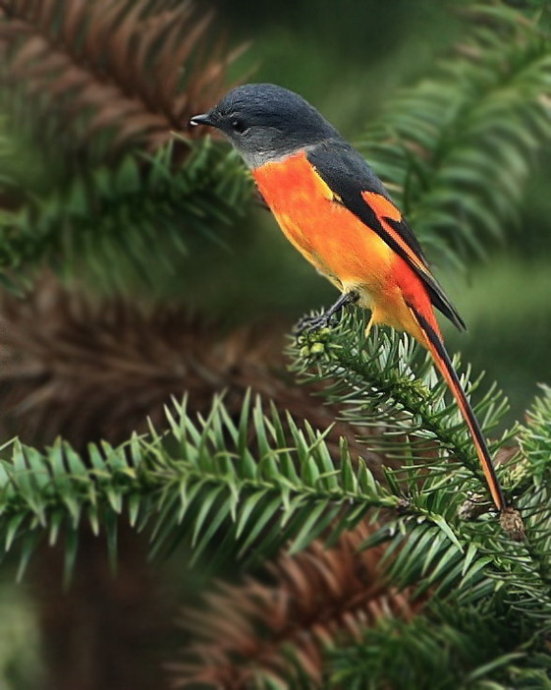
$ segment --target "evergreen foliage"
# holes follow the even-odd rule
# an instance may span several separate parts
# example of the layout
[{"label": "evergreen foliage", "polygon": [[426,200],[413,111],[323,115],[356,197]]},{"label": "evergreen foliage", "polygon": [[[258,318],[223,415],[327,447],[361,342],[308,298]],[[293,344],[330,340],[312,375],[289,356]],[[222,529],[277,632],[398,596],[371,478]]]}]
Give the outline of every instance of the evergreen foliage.
[{"label": "evergreen foliage", "polygon": [[471,20],[470,38],[457,46],[455,53],[437,66],[435,73],[414,86],[404,89],[387,103],[377,121],[370,124],[361,143],[363,153],[391,190],[399,196],[405,214],[432,258],[465,269],[465,259],[473,255],[486,256],[488,244],[505,240],[504,228],[514,223],[525,184],[530,178],[530,163],[551,135],[549,92],[551,88],[551,60],[548,35],[537,21],[499,3],[470,3],[465,10]]},{"label": "evergreen foliage", "polygon": [[[173,147],[170,143],[153,155],[138,159],[130,153],[115,167],[98,167],[88,179],[76,178],[67,189],[36,200],[36,204],[28,204],[21,211],[5,214],[4,232],[0,252],[0,263],[7,269],[6,278],[17,286],[28,267],[46,258],[53,269],[75,275],[79,273],[90,282],[102,281],[105,289],[127,290],[129,284],[142,284],[154,291],[157,271],[175,273],[175,257],[189,254],[188,244],[198,233],[221,243],[222,228],[236,221],[241,206],[250,195],[249,185],[234,154],[223,151],[208,140],[199,143],[189,142],[189,156],[185,166],[175,170],[172,163]],[[152,246],[159,255],[159,268],[150,269]],[[117,266],[116,271],[106,272],[105,266]]]},{"label": "evergreen foliage", "polygon": [[[285,420],[273,409],[265,415],[259,401],[253,407],[246,401],[238,423],[229,417],[221,401],[216,401],[209,416],[194,422],[181,405],[167,411],[171,431],[134,438],[119,448],[91,446],[84,460],[61,441],[44,454],[15,442],[10,460],[3,463],[1,507],[4,549],[17,545],[24,569],[40,536],[46,533],[52,543],[64,534],[67,575],[74,566],[80,526],[87,523],[94,532],[105,530],[113,560],[116,555],[117,522],[123,514],[139,529],[149,526],[154,555],[174,547],[179,540],[186,538],[196,559],[215,539],[217,559],[239,555],[269,556],[288,539],[289,558],[320,536],[330,550],[345,530],[350,530],[368,515],[370,523],[379,522],[360,543],[360,550],[384,547],[378,566],[399,589],[409,588],[411,602],[429,600],[427,618],[412,622],[412,655],[416,644],[437,644],[441,635],[458,635],[459,674],[465,674],[461,632],[465,619],[441,629],[431,617],[432,606],[481,607],[485,619],[506,621],[516,615],[523,661],[518,672],[533,674],[542,653],[551,615],[550,563],[551,543],[549,500],[549,397],[537,401],[529,424],[520,431],[526,463],[539,462],[537,476],[516,470],[516,503],[524,517],[526,536],[515,543],[491,515],[473,522],[461,519],[458,507],[465,494],[469,454],[454,464],[419,462],[408,443],[403,444],[402,468],[388,471],[386,483],[377,482],[361,459],[353,460],[343,446],[341,458],[331,458],[322,436],[306,424],[302,430],[289,418]],[[425,427],[445,443],[453,424],[440,406],[426,411],[434,392],[420,384],[410,405],[425,415]],[[517,659],[516,654],[495,660],[495,646],[477,657],[468,656],[468,673],[485,678],[501,678],[501,665]],[[373,640],[396,638],[396,624],[376,626]],[[369,391],[353,390],[354,398],[342,390],[338,399],[356,408]],[[392,342],[376,346],[373,361],[382,361],[392,350]],[[400,382],[395,375],[391,389],[411,392],[411,378],[406,375]],[[338,330],[351,340],[359,330],[353,320]],[[328,336],[325,350],[342,360],[341,348]],[[389,408],[403,411],[402,402],[388,396],[386,418],[392,419]],[[308,657],[298,654],[295,659],[302,674],[308,675]],[[340,662],[361,650],[357,645],[337,653]],[[347,632],[338,627],[327,634],[338,639]],[[373,672],[369,647],[365,673]],[[208,646],[204,661],[208,669],[212,653]],[[331,658],[322,673],[332,673]],[[381,665],[381,683],[389,669]],[[262,678],[266,667],[261,661],[258,672]],[[415,665],[409,687],[415,687]],[[473,641],[465,632],[464,640],[469,646]],[[354,680],[361,687],[361,674]],[[320,656],[319,642],[313,647]],[[410,654],[406,643],[402,654]]]},{"label": "evergreen foliage", "polygon": [[[377,428],[379,433],[368,440],[371,446],[399,459],[414,457],[415,447],[426,453],[431,446],[427,439],[435,439],[436,462],[449,477],[447,459],[437,454],[447,452],[483,481],[474,449],[455,402],[447,403],[444,397],[448,387],[439,377],[428,354],[422,355],[412,338],[401,337],[395,332],[388,333],[379,329],[372,338],[354,334],[365,331],[365,318],[345,316],[340,328],[323,330],[300,336],[290,349],[299,379],[306,384],[328,382],[324,393],[330,401],[344,404],[343,419],[361,429]],[[487,432],[496,427],[507,408],[507,401],[493,385],[474,408],[483,427]],[[468,370],[463,380],[468,396],[480,386],[481,378],[470,382]],[[494,453],[507,440],[507,435],[493,447]],[[451,482],[450,493],[461,490]],[[455,364],[460,369],[457,358]]]},{"label": "evergreen foliage", "polygon": [[[9,0],[0,4],[0,52],[4,62],[0,76],[0,102],[4,116],[0,133],[1,148],[7,163],[0,192],[4,201],[0,222],[0,268],[6,282],[20,283],[26,272],[45,261],[60,272],[79,275],[86,270],[95,284],[99,279],[121,290],[129,282],[153,286],[157,273],[174,272],[179,258],[188,251],[186,239],[202,233],[212,238],[216,228],[233,220],[250,193],[250,184],[236,165],[237,157],[203,140],[193,141],[188,126],[189,116],[207,107],[223,93],[226,67],[239,54],[210,48],[210,58],[199,60],[213,40],[208,30],[212,16],[198,13],[188,2],[177,6],[167,0],[131,2],[124,0],[94,2],[88,6],[76,0],[57,2]],[[151,265],[151,251],[158,260]],[[116,264],[117,272],[105,268]]]},{"label": "evergreen foliage", "polygon": [[[86,534],[103,535],[115,567],[121,525],[146,534],[152,557],[165,556],[185,544],[191,565],[217,562],[231,571],[185,619],[191,642],[172,671],[175,685],[233,688],[474,688],[550,688],[551,549],[551,391],[545,387],[522,423],[502,431],[507,402],[499,390],[455,361],[491,449],[511,507],[499,520],[491,509],[472,443],[459,413],[427,357],[405,336],[376,329],[366,339],[364,317],[353,311],[336,326],[293,338],[287,350],[294,378],[279,374],[278,385],[308,387],[335,411],[334,426],[320,429],[311,407],[293,416],[279,400],[271,371],[237,405],[224,398],[219,370],[189,347],[182,361],[199,377],[212,409],[202,414],[188,401],[166,404],[166,419],[118,444],[85,433],[76,446],[61,438],[45,449],[15,439],[4,445],[0,466],[0,541],[5,555],[17,555],[20,578],[42,542],[61,545],[67,582],[78,566],[78,548]],[[159,288],[162,275],[183,273],[181,258],[187,255],[191,274],[199,235],[220,244],[252,200],[250,180],[234,154],[210,139],[193,140],[183,127],[187,117],[210,106],[222,90],[229,57],[223,47],[205,58],[210,18],[171,0],[103,0],[89,4],[73,0],[0,0],[0,271],[7,286],[26,286],[44,265],[82,280],[95,296],[115,288],[136,298],[132,308],[113,302],[109,327],[90,319],[102,331],[96,341],[75,325],[75,311],[59,309],[55,330],[71,363],[113,351],[113,370],[137,373],[124,349],[110,346],[130,321],[125,343],[158,366],[168,350],[162,332],[170,321],[139,316],[140,297]],[[467,252],[483,253],[485,246],[503,237],[503,225],[514,216],[540,144],[550,139],[551,46],[538,20],[496,1],[470,7],[480,26],[429,78],[398,95],[363,137],[365,156],[396,192],[431,255],[461,267]],[[52,311],[38,311],[37,333],[26,344],[33,371],[52,346],[42,330]],[[47,397],[40,385],[18,405],[32,409]],[[81,390],[76,384],[66,395],[67,406],[78,418]],[[250,354],[251,344],[234,345],[229,337],[220,341],[224,348]],[[114,417],[110,404],[91,406],[93,416]],[[151,382],[145,375],[131,389],[137,400]],[[3,324],[10,324],[5,301]],[[377,472],[372,457],[384,461]]]},{"label": "evergreen foliage", "polygon": [[[116,515],[128,512],[131,524],[142,528],[153,519],[156,523],[153,532],[154,552],[162,550],[189,529],[196,559],[228,518],[235,526],[226,538],[237,543],[245,553],[253,543],[257,555],[294,535],[292,550],[299,550],[331,524],[336,533],[360,520],[371,506],[393,506],[398,502],[379,485],[363,463],[354,464],[344,446],[340,458],[331,458],[322,435],[307,424],[301,430],[289,416],[285,421],[275,409],[265,416],[259,400],[252,408],[246,397],[238,424],[232,421],[220,399],[215,402],[209,416],[194,423],[182,405],[166,411],[171,432],[143,437],[134,436],[128,443],[118,447],[90,445],[86,458],[82,458],[67,444],[60,441],[44,454],[15,442],[8,462],[3,462],[2,505],[4,549],[10,550],[16,537],[23,538],[22,565],[26,565],[39,534],[46,528],[52,544],[56,541],[61,525],[70,531],[71,548],[67,549],[68,565],[74,563],[80,522],[88,523],[94,533],[106,526],[109,544],[116,544]],[[249,443],[253,432],[256,448]]]},{"label": "evergreen foliage", "polygon": [[[302,687],[305,678],[319,687],[341,687],[344,682],[356,688],[395,686],[407,688],[506,687],[548,687],[549,659],[547,651],[551,598],[549,558],[551,551],[551,514],[548,497],[550,453],[548,432],[551,422],[548,397],[536,402],[530,425],[519,430],[524,443],[534,443],[529,454],[544,458],[543,482],[521,469],[532,462],[524,453],[514,466],[511,481],[517,488],[517,504],[525,519],[526,534],[519,543],[502,533],[493,517],[473,522],[460,519],[456,505],[462,498],[445,493],[448,478],[457,495],[457,467],[447,465],[445,478],[441,467],[422,466],[409,460],[416,471],[404,482],[403,471],[389,471],[387,487],[396,502],[393,510],[380,513],[381,525],[372,513],[367,533],[361,535],[359,552],[353,557],[355,572],[364,583],[364,593],[373,592],[383,574],[404,593],[419,614],[406,607],[387,606],[375,623],[364,616],[365,599],[358,597],[347,611],[346,623],[337,621],[343,612],[331,596],[317,595],[323,588],[313,575],[304,581],[308,568],[299,561],[277,565],[285,572],[279,583],[268,589],[259,581],[247,581],[238,589],[221,587],[211,600],[207,618],[192,619],[192,629],[203,637],[203,642],[192,649],[189,664],[180,667],[183,688],[199,680],[228,687],[245,687],[252,677],[258,687]],[[346,547],[341,540],[334,544],[329,533],[323,557],[341,564]],[[312,567],[331,575],[318,562],[322,542],[317,542],[300,555]],[[376,572],[363,569],[362,558],[378,549]],[[223,622],[232,614],[235,625],[231,633],[222,634]],[[292,607],[309,606],[307,596],[315,599],[315,615]],[[277,602],[281,596],[288,604],[273,611],[265,600]],[[302,588],[285,600],[290,586]],[[333,597],[339,591],[330,579]],[[350,579],[344,591],[353,592]],[[300,625],[301,639],[297,639],[296,625]],[[405,500],[404,483],[410,491]]]}]

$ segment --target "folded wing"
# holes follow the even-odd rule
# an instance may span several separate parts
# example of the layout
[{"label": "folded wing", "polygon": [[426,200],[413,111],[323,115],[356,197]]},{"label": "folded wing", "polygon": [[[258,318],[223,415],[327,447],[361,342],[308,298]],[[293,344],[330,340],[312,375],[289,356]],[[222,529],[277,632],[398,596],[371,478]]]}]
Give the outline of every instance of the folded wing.
[{"label": "folded wing", "polygon": [[390,199],[381,182],[357,151],[343,140],[333,139],[317,145],[308,152],[308,159],[315,168],[318,174],[334,193],[336,198],[361,220],[368,227],[375,232],[405,261],[424,283],[433,305],[437,308],[460,330],[466,329],[464,322],[432,274],[419,242],[397,208]]}]

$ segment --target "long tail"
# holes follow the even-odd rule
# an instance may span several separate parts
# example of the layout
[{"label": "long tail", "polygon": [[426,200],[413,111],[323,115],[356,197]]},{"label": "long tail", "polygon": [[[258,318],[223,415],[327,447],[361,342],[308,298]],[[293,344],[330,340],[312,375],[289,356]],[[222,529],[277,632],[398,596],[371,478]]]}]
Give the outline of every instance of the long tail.
[{"label": "long tail", "polygon": [[468,427],[494,503],[497,509],[501,512],[506,508],[506,502],[490,456],[488,448],[479,424],[469,403],[441,338],[435,330],[423,316],[412,305],[408,305],[414,318],[425,337],[425,344],[428,348],[434,360],[436,365],[452,392]]}]

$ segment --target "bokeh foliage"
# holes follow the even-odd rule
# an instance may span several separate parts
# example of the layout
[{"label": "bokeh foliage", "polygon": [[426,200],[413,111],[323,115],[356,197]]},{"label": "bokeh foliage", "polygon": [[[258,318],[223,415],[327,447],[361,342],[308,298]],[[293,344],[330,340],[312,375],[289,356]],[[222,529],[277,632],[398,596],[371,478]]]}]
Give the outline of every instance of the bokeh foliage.
[{"label": "bokeh foliage", "polygon": [[[171,552],[171,572],[162,576],[195,611],[184,614],[189,645],[170,675],[182,687],[199,682],[230,688],[335,687],[549,687],[549,473],[551,411],[548,390],[532,405],[522,426],[507,422],[507,401],[495,386],[481,384],[480,368],[506,369],[515,418],[548,371],[549,319],[548,216],[551,60],[548,8],[544,2],[392,2],[295,3],[279,7],[276,19],[272,4],[218,1],[216,18],[185,2],[151,0],[84,3],[79,0],[3,0],[0,4],[0,268],[6,289],[22,292],[21,300],[3,292],[0,391],[11,429],[24,438],[5,444],[0,476],[0,534],[9,565],[20,573],[46,562],[45,541],[57,546],[68,583],[99,534],[113,568],[127,558],[125,529],[140,531],[158,565]],[[287,356],[293,373],[285,372],[279,354],[283,334],[294,317],[331,293],[276,233],[269,215],[255,207],[250,177],[224,143],[187,130],[187,116],[204,110],[253,64],[256,79],[276,81],[306,94],[354,140],[406,210],[440,276],[453,284],[471,330],[474,367],[463,369],[463,379],[499,460],[506,494],[522,510],[524,528],[511,512],[498,521],[484,501],[484,485],[464,425],[427,359],[406,339],[380,330],[365,341],[361,315],[348,315],[336,328],[292,340]],[[37,641],[31,633],[27,652],[20,644],[4,645],[9,690],[42,677]],[[228,28],[235,45],[252,37],[255,43],[242,57],[217,38],[216,25]],[[160,662],[143,656],[130,685],[147,688],[145,668]],[[44,430],[71,436],[43,448]],[[30,599],[21,598],[22,621],[32,629]],[[121,686],[107,676],[96,682],[104,689]],[[177,393],[161,416],[158,400]],[[314,389],[330,406],[320,415],[321,398],[306,397]],[[251,337],[251,322],[260,326],[261,340]],[[254,405],[246,387],[263,392]],[[476,288],[464,288],[471,271]]]}]

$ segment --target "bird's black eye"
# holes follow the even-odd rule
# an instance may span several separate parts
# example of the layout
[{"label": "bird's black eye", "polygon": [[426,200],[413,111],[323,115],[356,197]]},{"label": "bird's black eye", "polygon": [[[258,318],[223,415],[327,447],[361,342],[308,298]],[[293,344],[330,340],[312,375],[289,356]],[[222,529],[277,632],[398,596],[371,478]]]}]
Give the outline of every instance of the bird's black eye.
[{"label": "bird's black eye", "polygon": [[243,121],[239,118],[233,118],[230,123],[233,130],[234,131],[238,133],[242,133],[246,131],[247,127]]}]

